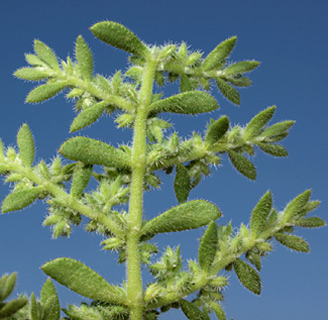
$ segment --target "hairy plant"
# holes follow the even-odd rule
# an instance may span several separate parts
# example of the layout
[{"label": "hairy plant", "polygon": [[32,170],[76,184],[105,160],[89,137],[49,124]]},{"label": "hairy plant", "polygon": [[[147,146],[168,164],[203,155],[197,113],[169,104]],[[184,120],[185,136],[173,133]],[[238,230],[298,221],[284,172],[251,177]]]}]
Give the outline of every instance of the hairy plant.
[{"label": "hairy plant", "polygon": [[[210,120],[203,135],[194,132],[191,138],[183,138],[175,131],[169,135],[164,132],[173,125],[161,116],[166,113],[193,115],[218,109],[217,100],[208,93],[214,81],[223,96],[236,105],[240,105],[240,96],[236,88],[251,86],[251,81],[247,75],[260,64],[252,59],[229,64],[228,59],[236,43],[236,36],[222,42],[204,57],[200,51],[190,51],[185,43],[160,46],[147,45],[123,25],[110,21],[104,21],[91,26],[91,32],[99,39],[130,54],[128,71],[119,71],[109,78],[93,72],[93,54],[81,35],[77,37],[75,48],[75,59],[58,60],[54,52],[44,43],[38,40],[34,42],[34,54],[25,54],[28,66],[17,70],[13,75],[24,80],[44,81],[28,94],[26,103],[40,103],[66,90],[66,97],[74,101],[77,114],[70,127],[72,133],[94,124],[103,114],[115,114],[117,126],[130,128],[133,133],[133,144],[115,147],[105,142],[82,136],[73,136],[60,146],[59,155],[48,164],[44,161],[36,162],[34,140],[29,127],[25,122],[17,133],[17,148],[0,146],[0,173],[14,186],[2,204],[2,213],[23,209],[39,199],[47,203],[49,213],[43,224],[51,227],[53,237],[69,236],[74,225],[79,225],[83,216],[88,219],[86,231],[101,233],[103,249],[119,252],[119,262],[126,265],[128,279],[120,286],[111,285],[97,273],[79,261],[64,256],[43,264],[42,269],[49,277],[79,294],[92,300],[91,304],[69,305],[64,311],[64,319],[76,320],[139,319],[155,320],[172,308],[180,308],[189,320],[208,320],[212,311],[219,320],[227,319],[220,303],[223,299],[223,289],[228,283],[228,272],[235,272],[242,285],[258,296],[261,292],[261,261],[272,249],[272,241],[276,240],[287,247],[300,252],[309,252],[309,245],[304,239],[294,234],[295,227],[315,228],[326,225],[322,218],[306,215],[319,206],[319,201],[310,200],[311,191],[307,190],[296,197],[279,213],[273,206],[271,192],[267,191],[253,209],[249,223],[236,228],[218,223],[221,213],[217,206],[205,200],[189,199],[190,191],[198,185],[203,176],[209,175],[212,167],[220,164],[221,156],[226,153],[232,164],[242,175],[252,180],[256,180],[256,169],[250,159],[258,149],[275,157],[287,157],[287,151],[279,142],[286,138],[294,121],[283,121],[268,125],[276,110],[275,106],[268,107],[256,115],[245,125],[232,126],[226,115]],[[55,287],[49,278],[42,288],[40,301],[32,294],[30,298],[22,297],[7,303],[0,302],[0,319],[60,320],[60,306]],[[188,261],[188,266],[184,265],[180,253],[180,247],[169,248],[156,260],[158,249],[152,240],[159,234],[206,227],[199,244],[198,259]],[[174,190],[179,204],[150,220],[143,220],[143,193],[160,186],[159,170],[174,176]],[[4,301],[14,288],[16,275],[0,278],[0,301]],[[154,91],[155,86],[164,87],[166,83],[179,81],[180,93],[166,98]],[[141,268],[143,263],[153,275],[153,281],[143,288]],[[96,189],[90,192],[87,186],[92,178],[98,183]],[[198,297],[188,300],[189,296],[196,293]],[[65,164],[62,157],[70,160]]]}]

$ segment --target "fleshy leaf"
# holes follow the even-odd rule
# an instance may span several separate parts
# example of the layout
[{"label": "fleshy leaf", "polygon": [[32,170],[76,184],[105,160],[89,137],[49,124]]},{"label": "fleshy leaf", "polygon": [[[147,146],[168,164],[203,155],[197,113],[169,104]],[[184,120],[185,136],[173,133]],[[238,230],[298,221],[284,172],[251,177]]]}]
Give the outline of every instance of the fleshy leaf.
[{"label": "fleshy leaf", "polygon": [[270,191],[267,191],[260,200],[254,208],[252,212],[250,225],[251,231],[252,236],[256,238],[259,233],[262,232],[267,222],[267,219],[272,208],[272,196]]},{"label": "fleshy leaf", "polygon": [[41,293],[41,298],[40,296],[41,303],[44,308],[44,312],[47,320],[59,320],[60,316],[60,306],[58,297],[57,292],[55,287],[50,279],[47,279],[42,288]]},{"label": "fleshy leaf", "polygon": [[233,264],[235,272],[236,272],[238,278],[243,285],[249,290],[258,295],[261,293],[261,280],[259,274],[250,266],[242,260],[240,259],[236,259]]},{"label": "fleshy leaf", "polygon": [[277,241],[283,245],[287,247],[296,251],[303,252],[310,252],[310,248],[307,242],[303,239],[297,236],[293,235],[291,235],[276,233],[274,236]]},{"label": "fleshy leaf", "polygon": [[194,88],[189,78],[186,74],[182,74],[180,78],[180,91],[181,93],[194,90]]},{"label": "fleshy leaf", "polygon": [[85,164],[81,162],[79,162],[75,165],[74,169],[72,183],[70,191],[70,193],[73,197],[77,197],[77,198],[81,197],[82,193],[87,186],[91,178],[93,170],[93,166],[88,164]]},{"label": "fleshy leaf", "polygon": [[12,211],[16,211],[24,208],[33,203],[39,195],[42,190],[40,187],[35,187],[28,189],[24,189],[16,191],[13,192],[6,197],[2,203],[2,213],[4,213]]},{"label": "fleshy leaf", "polygon": [[0,302],[8,298],[13,291],[15,286],[17,277],[17,273],[15,272],[10,275],[11,276],[2,277],[1,280],[5,280],[3,284],[4,284],[3,287],[1,282],[0,286]]},{"label": "fleshy leaf", "polygon": [[130,162],[127,156],[124,152],[105,143],[98,140],[93,139],[85,137],[74,137],[64,142],[60,149],[60,153],[67,158],[73,160],[80,161],[86,164],[96,164],[105,166],[110,167],[115,167],[120,168],[129,166]]},{"label": "fleshy leaf", "polygon": [[156,102],[150,105],[150,111],[155,113],[162,112],[169,112],[185,114],[192,114],[208,112],[212,111],[218,108],[218,105],[216,101],[213,97],[206,93],[201,91],[190,91],[181,93],[165,99]]},{"label": "fleshy leaf", "polygon": [[218,228],[215,222],[213,220],[208,226],[208,227],[203,236],[200,243],[199,250],[199,263],[200,267],[204,270],[209,271],[211,267],[215,257],[217,249],[218,249]]},{"label": "fleshy leaf", "polygon": [[206,225],[212,221],[215,220],[221,216],[219,209],[214,205],[206,201],[202,200],[194,200],[181,204],[168,210],[151,220],[146,222],[142,229],[142,234],[156,234],[160,233],[182,231],[184,230],[195,229]]},{"label": "fleshy leaf", "polygon": [[11,301],[5,304],[2,308],[0,306],[0,319],[3,319],[8,317],[14,314],[20,309],[24,307],[28,302],[28,299],[26,298],[18,298],[16,299]]},{"label": "fleshy leaf", "polygon": [[220,78],[217,78],[215,79],[219,89],[224,96],[233,103],[237,105],[240,105],[240,97],[239,93],[235,88],[230,85],[224,80]]},{"label": "fleshy leaf", "polygon": [[41,60],[48,64],[49,66],[55,70],[60,70],[59,64],[57,58],[55,54],[47,45],[42,42],[38,40],[35,40],[34,43],[34,48],[35,52]]},{"label": "fleshy leaf", "polygon": [[230,150],[229,152],[228,150],[229,157],[234,167],[241,173],[248,178],[252,180],[256,180],[256,170],[254,165],[246,158],[238,153],[234,151]]},{"label": "fleshy leaf", "polygon": [[306,190],[306,191],[299,195],[290,202],[286,207],[284,211],[283,221],[286,222],[301,213],[304,208],[308,202],[310,198],[311,194],[311,190]]},{"label": "fleshy leaf", "polygon": [[266,128],[261,134],[261,137],[271,137],[278,136],[285,133],[288,129],[290,129],[295,122],[296,121],[288,120],[286,121],[284,121],[276,123],[271,126]]},{"label": "fleshy leaf", "polygon": [[49,276],[61,284],[83,296],[91,299],[109,303],[121,303],[125,298],[122,289],[111,285],[96,272],[79,261],[69,258],[58,258],[43,265],[42,270]]},{"label": "fleshy leaf", "polygon": [[177,199],[179,203],[181,203],[185,202],[188,198],[191,188],[191,181],[188,169],[187,169],[184,165],[180,164],[176,166],[176,174],[174,182],[174,188]]},{"label": "fleshy leaf", "polygon": [[209,145],[213,145],[214,143],[218,142],[219,139],[224,136],[224,134],[228,131],[229,127],[229,118],[226,116],[222,116],[217,120],[209,124],[205,138],[205,143]]},{"label": "fleshy leaf", "polygon": [[209,53],[203,63],[203,70],[206,71],[221,67],[225,64],[225,61],[227,57],[228,57],[235,45],[237,38],[236,36],[229,38],[222,42],[213,50]]},{"label": "fleshy leaf", "polygon": [[84,79],[84,80],[89,81],[91,78],[93,71],[93,57],[91,51],[85,41],[81,35],[79,35],[76,42],[75,53],[79,68]]},{"label": "fleshy leaf", "polygon": [[35,296],[33,292],[32,293],[30,299],[30,312],[31,320],[38,320],[40,319],[42,310],[41,309],[41,305],[39,304],[38,303]]},{"label": "fleshy leaf", "polygon": [[66,87],[66,82],[64,81],[59,81],[61,82],[50,83],[38,86],[31,91],[26,98],[26,102],[29,103],[36,103],[41,102],[50,98],[56,95]]},{"label": "fleshy leaf", "polygon": [[180,306],[183,312],[189,320],[203,320],[203,313],[192,303],[186,300],[179,300]]},{"label": "fleshy leaf", "polygon": [[247,140],[260,134],[262,129],[266,124],[272,117],[274,113],[276,108],[275,106],[272,106],[262,111],[252,118],[248,124],[247,125],[244,134],[244,139]]},{"label": "fleshy leaf", "polygon": [[226,69],[225,67],[224,71],[226,75],[235,74],[241,74],[249,72],[256,68],[260,63],[261,62],[255,61],[242,61],[229,65]]},{"label": "fleshy leaf", "polygon": [[124,26],[118,23],[111,21],[105,21],[94,24],[90,29],[95,36],[99,39],[115,47],[123,50],[135,55],[140,56],[146,56],[149,50],[137,37],[137,36]]},{"label": "fleshy leaf", "polygon": [[26,167],[31,167],[34,160],[35,152],[34,140],[31,132],[27,124],[26,123],[21,126],[17,135],[17,142],[20,152],[20,157],[23,163]]},{"label": "fleshy leaf", "polygon": [[308,217],[310,218],[301,219],[296,221],[294,224],[301,227],[308,228],[314,228],[324,226],[326,225],[326,222],[322,219],[318,217]]},{"label": "fleshy leaf", "polygon": [[261,143],[256,143],[260,148],[263,151],[273,156],[280,157],[284,157],[288,156],[288,152],[287,151],[283,146],[275,144]]},{"label": "fleshy leaf", "polygon": [[212,309],[219,320],[226,320],[226,316],[224,311],[220,304],[216,303],[215,302],[210,300],[209,302],[208,302],[211,308]]},{"label": "fleshy leaf", "polygon": [[93,106],[82,111],[73,121],[70,128],[70,132],[74,132],[82,129],[90,125],[96,121],[102,114],[107,104],[107,103],[103,101],[93,105]]},{"label": "fleshy leaf", "polygon": [[25,67],[17,70],[14,74],[15,77],[26,80],[35,81],[41,80],[49,77],[49,74],[45,71],[40,69],[27,67]]}]

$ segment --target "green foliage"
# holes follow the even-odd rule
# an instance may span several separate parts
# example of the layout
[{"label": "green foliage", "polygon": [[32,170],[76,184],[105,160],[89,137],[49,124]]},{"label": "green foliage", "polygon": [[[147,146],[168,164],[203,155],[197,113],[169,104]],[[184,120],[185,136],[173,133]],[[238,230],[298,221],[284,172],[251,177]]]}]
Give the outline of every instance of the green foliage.
[{"label": "green foliage", "polygon": [[[54,280],[92,301],[78,306],[69,305],[64,311],[66,320],[106,320],[111,319],[154,320],[172,308],[180,308],[187,318],[193,320],[209,320],[211,311],[221,320],[225,320],[226,316],[221,305],[224,297],[223,289],[228,283],[228,276],[218,274],[234,270],[242,285],[255,294],[260,294],[262,258],[272,251],[272,239],[291,249],[302,252],[309,252],[310,248],[305,240],[294,234],[295,227],[316,228],[327,224],[319,217],[306,216],[320,205],[318,200],[310,201],[311,191],[307,190],[295,198],[280,213],[273,207],[271,191],[267,191],[253,209],[248,227],[244,224],[235,229],[231,223],[217,226],[216,221],[222,214],[216,205],[204,200],[188,200],[191,190],[201,182],[203,176],[209,176],[213,166],[224,164],[224,153],[240,174],[252,180],[256,180],[256,168],[252,161],[258,149],[274,157],[286,157],[288,152],[279,142],[287,137],[294,121],[288,120],[268,125],[276,110],[274,105],[256,114],[246,125],[230,125],[231,121],[225,115],[210,121],[203,135],[195,132],[186,140],[175,131],[165,134],[173,124],[162,117],[164,112],[191,115],[215,111],[219,106],[215,98],[201,90],[210,91],[212,82],[216,83],[219,90],[234,105],[240,105],[239,87],[251,86],[252,82],[245,74],[252,71],[259,65],[259,61],[249,60],[231,63],[228,59],[236,43],[236,36],[219,43],[206,57],[200,50],[190,51],[185,43],[147,46],[131,31],[117,22],[103,21],[91,26],[91,32],[99,39],[130,54],[128,71],[118,70],[111,78],[93,73],[94,60],[90,48],[80,34],[75,42],[75,62],[69,56],[64,60],[59,60],[51,49],[41,41],[34,40],[34,54],[26,54],[25,58],[29,66],[17,70],[14,75],[22,80],[44,81],[27,95],[26,102],[37,103],[52,98],[67,87],[66,97],[74,102],[77,114],[69,130],[75,132],[95,123],[102,115],[115,113],[117,126],[133,129],[133,142],[115,147],[96,139],[80,136],[71,137],[61,145],[59,151],[69,162],[57,156],[49,164],[42,160],[36,163],[34,139],[27,124],[23,124],[17,134],[17,147],[4,147],[0,139],[0,173],[12,186],[12,190],[2,203],[2,213],[23,209],[38,199],[47,203],[49,213],[42,225],[51,227],[53,238],[70,235],[73,227],[86,220],[86,231],[100,233],[102,249],[118,252],[118,263],[126,263],[127,279],[121,286],[111,285],[97,273],[79,261],[69,258],[58,258],[43,265],[42,270]],[[23,296],[8,302],[2,302],[13,292],[17,274],[0,278],[0,319],[60,320],[60,304],[55,287],[49,278],[45,283],[39,300],[32,292],[29,300]],[[188,260],[189,269],[184,268],[179,245],[174,249],[170,247],[154,263],[154,257],[159,251],[152,238],[158,234],[194,229],[206,227],[199,244],[198,261]],[[179,204],[148,220],[143,218],[143,193],[159,187],[164,179],[158,171],[163,171],[168,175],[174,173],[173,186]],[[179,93],[166,97],[162,93],[154,93],[154,85],[164,87],[168,82],[179,81]],[[148,268],[154,279],[143,289],[141,264]],[[196,293],[195,300],[185,300]],[[128,201],[128,213],[124,210]],[[254,268],[242,259],[246,259]]]},{"label": "green foliage", "polygon": [[214,260],[217,251],[218,241],[218,228],[215,222],[213,220],[208,226],[208,227],[200,243],[199,250],[199,261],[200,267],[204,270],[209,271],[210,268]]},{"label": "green foliage", "polygon": [[75,53],[79,68],[84,80],[89,81],[90,81],[93,71],[93,59],[92,54],[90,50],[82,36],[81,35],[77,38],[76,42]]},{"label": "green foliage", "polygon": [[175,232],[184,230],[195,229],[206,225],[213,220],[215,220],[221,216],[219,209],[214,205],[206,201],[202,200],[193,200],[179,205],[168,210],[151,220],[146,222],[142,229],[142,234],[155,234],[169,232]]},{"label": "green foliage", "polygon": [[25,189],[14,191],[6,197],[2,203],[2,213],[6,213],[7,212],[20,210],[28,206],[34,202],[40,194],[42,188],[38,187],[32,187],[34,188]]},{"label": "green foliage", "polygon": [[82,263],[76,260],[68,258],[58,258],[47,263],[42,266],[42,270],[58,282],[72,290],[86,297],[108,303],[118,302],[120,303],[125,300],[123,290],[118,287],[112,286],[97,273]]},{"label": "green foliage", "polygon": [[109,167],[128,167],[130,164],[128,157],[124,152],[98,140],[93,139],[84,137],[75,137],[66,141],[60,148],[60,153],[70,160],[74,160],[83,162],[87,164],[92,164],[103,165]]},{"label": "green foliage", "polygon": [[256,271],[241,259],[236,259],[233,264],[236,274],[241,283],[249,290],[254,293],[258,295],[261,293],[261,281],[260,277]]},{"label": "green foliage", "polygon": [[56,95],[66,87],[67,83],[64,81],[57,81],[59,82],[41,85],[37,87],[30,92],[26,98],[26,102],[29,103],[36,103],[41,102],[50,98]]},{"label": "green foliage", "polygon": [[143,56],[148,53],[148,49],[130,30],[118,23],[110,21],[104,21],[93,25],[90,29],[95,36],[106,43],[118,48],[126,51],[132,54]]},{"label": "green foliage", "polygon": [[17,135],[17,144],[19,148],[20,152],[20,157],[22,161],[26,167],[31,167],[34,160],[35,152],[34,142],[32,134],[27,124],[23,124],[19,131]]},{"label": "green foliage", "polygon": [[171,97],[166,99],[161,100],[150,105],[150,110],[155,113],[164,112],[169,112],[187,114],[192,114],[208,112],[212,111],[218,108],[218,105],[215,99],[209,95],[203,92],[199,91],[194,91],[190,92],[185,92]]},{"label": "green foliage", "polygon": [[16,313],[25,306],[28,302],[28,301],[25,297],[21,296],[15,299],[8,302],[4,302],[12,293],[16,284],[17,274],[13,272],[10,276],[7,274],[3,275],[0,279],[0,319],[5,319],[15,314]]}]

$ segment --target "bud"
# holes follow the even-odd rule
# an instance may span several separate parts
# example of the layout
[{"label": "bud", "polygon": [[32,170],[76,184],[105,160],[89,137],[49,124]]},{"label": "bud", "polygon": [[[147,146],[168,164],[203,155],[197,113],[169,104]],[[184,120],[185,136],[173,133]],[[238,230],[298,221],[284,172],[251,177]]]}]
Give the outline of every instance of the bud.
[{"label": "bud", "polygon": [[112,237],[112,238],[107,239],[101,242],[101,243],[104,247],[102,248],[105,250],[118,250],[125,246],[125,241],[121,239],[116,237]]}]

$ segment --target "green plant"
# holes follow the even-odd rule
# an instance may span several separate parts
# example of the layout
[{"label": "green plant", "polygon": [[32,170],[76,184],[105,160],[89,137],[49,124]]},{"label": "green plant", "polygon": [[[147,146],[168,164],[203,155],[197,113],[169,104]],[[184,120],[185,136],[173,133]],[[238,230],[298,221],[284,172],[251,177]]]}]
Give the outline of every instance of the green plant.
[{"label": "green plant", "polygon": [[[93,74],[93,56],[82,36],[77,37],[74,62],[69,56],[66,61],[59,61],[51,49],[41,41],[34,41],[34,54],[26,54],[26,59],[30,66],[19,69],[14,73],[17,78],[34,81],[45,80],[44,84],[38,86],[27,95],[26,102],[37,103],[49,99],[65,89],[67,98],[73,99],[78,113],[70,128],[72,133],[93,124],[102,114],[117,114],[116,122],[119,128],[127,127],[133,130],[133,145],[122,145],[117,148],[101,141],[77,135],[62,144],[58,153],[73,162],[64,165],[59,155],[51,163],[35,162],[34,140],[27,124],[23,124],[17,135],[18,150],[0,147],[0,173],[6,176],[6,181],[14,184],[13,190],[2,202],[2,213],[23,209],[38,199],[44,199],[48,205],[49,214],[44,221],[44,226],[51,226],[54,238],[70,235],[72,225],[79,225],[83,216],[88,218],[87,231],[103,234],[103,249],[119,252],[119,262],[127,265],[127,280],[120,286],[111,285],[98,274],[82,263],[70,258],[59,258],[42,265],[43,271],[53,279],[81,295],[94,300],[91,304],[71,305],[65,310],[65,319],[116,319],[149,320],[156,319],[171,308],[181,308],[188,319],[208,319],[212,310],[220,320],[226,318],[220,302],[223,298],[222,290],[228,283],[228,277],[219,274],[221,270],[235,271],[241,283],[256,295],[261,293],[261,281],[258,272],[261,268],[261,259],[272,250],[271,242],[273,238],[282,244],[296,251],[309,252],[307,241],[293,234],[295,227],[313,228],[326,225],[320,217],[306,217],[320,202],[310,200],[311,191],[307,190],[291,201],[282,212],[278,212],[273,208],[271,192],[267,191],[253,209],[249,226],[242,224],[238,230],[230,225],[218,225],[216,221],[221,215],[220,210],[212,203],[202,200],[188,200],[190,191],[198,185],[203,176],[209,175],[211,167],[220,164],[220,156],[226,152],[232,164],[241,174],[252,180],[256,180],[256,169],[248,157],[254,155],[257,147],[266,153],[278,157],[287,156],[287,151],[278,142],[285,138],[295,121],[283,121],[267,126],[277,107],[269,107],[252,118],[246,126],[232,126],[226,115],[209,122],[204,136],[197,133],[185,140],[176,132],[168,136],[163,133],[172,125],[160,115],[165,112],[191,115],[212,111],[218,108],[217,101],[209,94],[211,82],[215,82],[221,94],[237,106],[241,101],[236,87],[251,86],[251,80],[245,75],[257,67],[259,62],[251,60],[229,64],[227,60],[236,42],[236,36],[225,40],[204,58],[200,51],[190,52],[184,42],[180,45],[149,46],[140,41],[130,30],[115,22],[103,21],[91,27],[92,34],[106,43],[130,53],[130,66],[126,72],[117,71],[111,78]],[[200,228],[207,227],[200,241],[198,261],[188,261],[188,269],[182,268],[179,246],[175,249],[169,247],[156,262],[152,257],[159,249],[151,242],[157,234]],[[156,172],[161,170],[169,174],[175,173],[174,188],[179,205],[167,210],[151,220],[143,220],[143,193],[159,186],[161,182]],[[48,278],[41,292],[40,302],[32,294],[28,308],[15,315],[15,319],[56,320],[60,319],[60,308],[55,287]],[[180,93],[167,98],[153,92],[154,85],[162,87],[168,81],[173,82],[180,80]],[[146,264],[155,280],[143,290],[141,264]],[[99,182],[95,191],[86,189],[91,178]],[[198,297],[191,301],[185,299],[195,292]],[[128,203],[128,213],[124,209],[124,203]],[[94,169],[101,165],[102,171]]]}]

